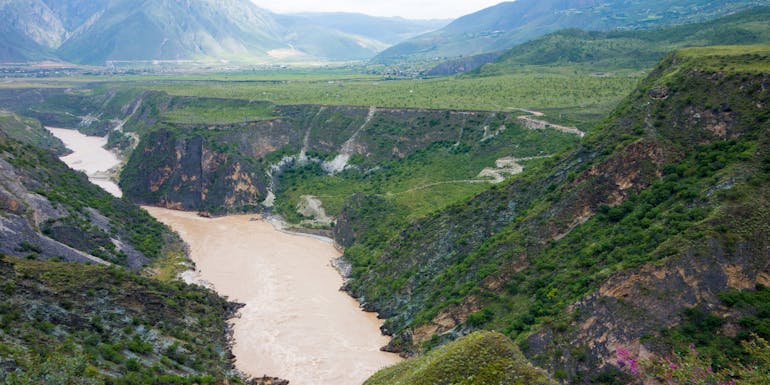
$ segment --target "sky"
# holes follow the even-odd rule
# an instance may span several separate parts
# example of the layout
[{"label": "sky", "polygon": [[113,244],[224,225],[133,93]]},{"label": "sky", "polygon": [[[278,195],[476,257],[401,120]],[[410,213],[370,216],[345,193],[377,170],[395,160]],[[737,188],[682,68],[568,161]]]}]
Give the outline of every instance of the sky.
[{"label": "sky", "polygon": [[321,12],[355,12],[378,16],[399,16],[414,19],[450,19],[459,17],[499,3],[504,0],[391,0],[385,1],[377,0],[252,0],[256,5],[278,13]]}]

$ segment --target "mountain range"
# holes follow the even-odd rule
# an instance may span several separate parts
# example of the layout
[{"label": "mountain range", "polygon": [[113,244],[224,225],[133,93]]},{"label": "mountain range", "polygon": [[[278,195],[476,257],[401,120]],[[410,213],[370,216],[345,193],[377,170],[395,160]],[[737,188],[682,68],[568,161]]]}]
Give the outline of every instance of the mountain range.
[{"label": "mountain range", "polygon": [[768,0],[709,1],[675,0],[631,1],[609,0],[520,0],[513,2],[506,2],[457,19],[442,29],[415,37],[391,47],[377,55],[372,61],[378,63],[391,63],[401,61],[428,60],[474,55],[508,49],[546,34],[568,28],[576,28],[594,31],[649,29],[663,26],[702,22],[752,7],[770,4]]},{"label": "mountain range", "polygon": [[80,64],[100,65],[108,61],[182,60],[281,61],[304,60],[348,60],[367,59],[387,47],[401,40],[440,27],[445,21],[417,21],[392,18],[378,18],[356,14],[333,14],[277,15],[258,7],[248,0],[152,0],[1,0],[0,15],[6,21],[0,28],[0,62],[21,62],[43,60],[63,60]]},{"label": "mountain range", "polygon": [[458,58],[443,62],[425,73],[429,76],[443,76],[475,71],[483,76],[518,72],[525,66],[568,66],[596,72],[625,69],[636,70],[650,69],[671,50],[679,48],[718,45],[763,44],[770,43],[770,8],[760,7],[705,22],[665,27],[649,30],[587,31],[576,29],[568,29],[551,33],[508,50]]}]

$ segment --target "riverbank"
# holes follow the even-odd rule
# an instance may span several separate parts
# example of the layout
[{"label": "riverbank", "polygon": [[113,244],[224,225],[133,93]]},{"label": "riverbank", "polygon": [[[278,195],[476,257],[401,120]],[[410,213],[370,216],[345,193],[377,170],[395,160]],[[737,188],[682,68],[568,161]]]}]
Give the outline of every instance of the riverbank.
[{"label": "riverbank", "polygon": [[177,231],[190,244],[191,256],[197,271],[188,278],[204,282],[229,299],[245,304],[237,318],[233,319],[233,351],[238,369],[249,375],[259,377],[265,374],[287,379],[292,383],[313,385],[340,384],[358,385],[380,368],[400,361],[399,356],[379,351],[389,340],[378,331],[382,323],[375,314],[362,311],[357,301],[340,290],[344,280],[332,263],[340,255],[329,238],[292,233],[282,230],[279,223],[265,221],[254,215],[237,215],[215,218],[204,218],[193,213],[146,207],[151,214]]}]

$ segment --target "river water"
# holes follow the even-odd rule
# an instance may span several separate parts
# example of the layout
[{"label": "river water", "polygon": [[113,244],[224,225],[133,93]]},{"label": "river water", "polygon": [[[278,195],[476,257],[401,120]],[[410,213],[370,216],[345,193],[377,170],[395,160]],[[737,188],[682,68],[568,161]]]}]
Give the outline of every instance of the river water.
[{"label": "river water", "polygon": [[[197,271],[186,273],[186,278],[212,287],[220,294],[246,305],[233,321],[234,339],[233,351],[238,369],[256,378],[266,375],[287,379],[294,385],[359,385],[380,368],[398,362],[400,357],[378,350],[389,341],[378,332],[382,322],[374,314],[362,312],[356,300],[339,290],[344,280],[330,262],[340,255],[330,241],[282,232],[256,215],[238,215],[212,219],[200,217],[193,213],[146,207],[149,213],[178,232],[190,247]],[[73,167],[88,171],[106,164],[104,154],[94,155],[101,147],[91,138],[70,130],[51,129],[75,153],[62,159]]]},{"label": "river water", "polygon": [[120,165],[121,161],[116,154],[104,148],[107,143],[107,138],[90,136],[87,136],[73,129],[67,129],[50,127],[46,127],[51,133],[62,141],[73,153],[60,159],[73,169],[85,172],[88,176],[91,182],[101,187],[111,194],[117,197],[122,197],[122,192],[116,183],[110,179],[110,170]]}]

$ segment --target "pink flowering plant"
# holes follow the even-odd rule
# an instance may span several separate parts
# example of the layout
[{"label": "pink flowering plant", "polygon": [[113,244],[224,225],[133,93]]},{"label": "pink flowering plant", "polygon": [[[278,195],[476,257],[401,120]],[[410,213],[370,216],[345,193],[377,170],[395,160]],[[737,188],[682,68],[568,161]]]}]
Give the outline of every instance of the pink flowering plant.
[{"label": "pink flowering plant", "polygon": [[717,370],[712,369],[712,360],[707,356],[699,353],[692,344],[686,353],[641,362],[627,348],[619,347],[616,351],[616,359],[622,370],[641,380],[648,378],[653,378],[664,385],[747,385],[770,384],[770,345],[762,338],[755,336],[753,341],[742,343],[745,351],[751,359],[751,364],[734,364],[728,368]]}]

